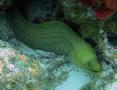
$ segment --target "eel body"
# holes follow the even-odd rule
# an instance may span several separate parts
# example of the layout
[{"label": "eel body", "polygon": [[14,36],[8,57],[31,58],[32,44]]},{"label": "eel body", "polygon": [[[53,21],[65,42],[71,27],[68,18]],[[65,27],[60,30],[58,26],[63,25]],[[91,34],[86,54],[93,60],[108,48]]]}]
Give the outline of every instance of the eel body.
[{"label": "eel body", "polygon": [[16,13],[11,17],[10,21],[11,20],[10,22],[12,26],[17,38],[19,39],[24,43],[30,47],[34,49],[38,49],[48,51],[54,52],[58,54],[66,54],[70,57],[71,61],[72,62],[76,65],[79,65],[88,69],[95,71],[100,71],[101,69],[101,67],[97,60],[96,54],[95,53],[91,46],[87,43],[80,37],[75,34],[70,27],[69,27],[64,23],[60,21],[50,21],[39,24],[33,24],[25,19],[20,13]]}]

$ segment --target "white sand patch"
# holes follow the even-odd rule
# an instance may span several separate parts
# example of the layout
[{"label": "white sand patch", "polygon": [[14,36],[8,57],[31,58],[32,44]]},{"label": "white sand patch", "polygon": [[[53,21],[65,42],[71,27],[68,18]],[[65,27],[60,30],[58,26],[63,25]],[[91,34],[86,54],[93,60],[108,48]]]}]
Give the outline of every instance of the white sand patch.
[{"label": "white sand patch", "polygon": [[68,77],[69,78],[60,85],[55,88],[55,90],[80,90],[83,85],[85,85],[91,81],[91,77],[87,74],[81,70],[77,71],[76,70],[72,70],[69,74]]}]

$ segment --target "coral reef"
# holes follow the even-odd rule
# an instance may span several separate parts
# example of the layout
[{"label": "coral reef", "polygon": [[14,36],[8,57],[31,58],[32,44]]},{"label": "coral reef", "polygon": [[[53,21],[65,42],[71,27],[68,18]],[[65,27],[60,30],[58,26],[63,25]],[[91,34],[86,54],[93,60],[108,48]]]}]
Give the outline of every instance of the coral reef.
[{"label": "coral reef", "polygon": [[40,62],[36,60],[32,60],[32,59],[20,53],[11,47],[7,42],[1,41],[0,42],[0,59],[1,57],[0,64],[0,79],[1,77],[0,84],[1,82],[0,89],[2,90],[6,89],[10,90],[10,89],[14,90],[18,89],[29,90],[30,88],[34,88],[32,89],[36,90],[40,88],[40,75],[41,75],[43,70],[41,66],[40,65],[41,63]]},{"label": "coral reef", "polygon": [[[117,7],[116,0],[42,0],[18,0],[13,4],[17,4],[17,5],[25,17],[23,20],[27,25],[25,29],[25,26],[22,22],[22,18],[16,18],[16,21],[13,21],[13,18],[20,15],[14,15],[11,19],[10,24],[13,24],[12,28],[6,18],[6,16],[13,16],[9,13],[6,13],[6,9],[8,12],[15,7],[9,8],[15,0],[1,0],[0,3],[0,18],[0,76],[0,89],[3,90],[32,90],[65,90],[63,89],[72,90],[117,90],[117,81],[116,83],[117,76],[117,41],[116,43],[117,35],[117,26],[116,22],[117,13],[116,15]],[[75,67],[70,61],[70,57],[66,57],[66,54],[62,53],[62,55],[58,55],[52,52],[48,52],[42,51],[45,49],[39,50],[35,50],[29,47],[22,43],[23,39],[27,39],[24,36],[22,40],[23,34],[27,35],[29,40],[27,43],[29,43],[33,36],[37,38],[38,35],[37,28],[39,28],[38,25],[42,25],[42,28],[44,23],[49,23],[46,28],[46,24],[42,30],[49,29],[51,25],[52,31],[57,30],[58,25],[61,31],[62,30],[60,34],[55,34],[59,36],[60,35],[64,38],[68,39],[67,46],[63,40],[63,44],[66,49],[76,38],[72,40],[72,34],[74,38],[74,36],[71,32],[76,33],[75,35],[76,37],[80,35],[82,37],[78,37],[77,40],[86,41],[85,44],[89,43],[93,48],[96,52],[96,59],[98,58],[102,67],[102,71],[98,72],[92,72],[85,69],[82,70],[79,64],[84,63],[80,61],[71,61],[75,63],[74,64],[78,63]],[[81,59],[83,58],[86,64],[81,67],[87,67],[91,70],[89,67],[96,67],[96,64],[89,58],[91,54],[86,54],[92,49],[83,48],[77,49],[82,52],[78,55],[74,54],[78,52],[75,48],[75,50],[68,47],[70,50],[74,50],[72,57]],[[63,32],[63,30],[69,28],[73,28],[68,36],[68,32]],[[54,24],[49,22],[62,22],[62,27],[60,23]],[[41,39],[32,40],[35,41],[43,39],[43,36],[40,35]],[[54,40],[58,41],[59,38],[55,38]],[[82,42],[80,46],[85,46]],[[22,24],[21,27],[18,23],[20,22]],[[32,46],[36,43],[31,43]],[[36,34],[32,35],[34,31]],[[19,38],[16,37],[20,34]],[[52,21],[54,20],[60,20],[58,21]],[[33,29],[30,33],[30,29]],[[23,30],[21,32],[17,30]],[[43,43],[39,43],[40,46]],[[94,51],[93,49],[93,54],[95,54]],[[25,33],[26,28],[27,30]],[[20,39],[21,41],[17,40]],[[46,36],[49,37],[49,35]],[[54,45],[49,45],[52,46]],[[59,50],[58,51],[60,54]]]}]

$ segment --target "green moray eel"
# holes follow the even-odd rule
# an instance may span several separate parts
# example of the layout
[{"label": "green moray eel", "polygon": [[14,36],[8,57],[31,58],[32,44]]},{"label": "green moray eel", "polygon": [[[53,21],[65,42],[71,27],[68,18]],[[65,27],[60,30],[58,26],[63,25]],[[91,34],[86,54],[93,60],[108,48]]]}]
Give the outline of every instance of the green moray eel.
[{"label": "green moray eel", "polygon": [[73,32],[71,28],[66,25],[66,24],[61,21],[50,21],[39,24],[33,24],[25,19],[21,14],[17,13],[14,15],[10,15],[12,16],[10,20],[11,20],[10,22],[17,37],[20,40],[25,44],[34,49],[38,49],[48,51],[54,52],[58,54],[67,54],[73,64],[92,70],[97,72],[101,70],[101,65],[98,63],[96,55],[92,47],[87,43],[79,36],[78,36]]}]

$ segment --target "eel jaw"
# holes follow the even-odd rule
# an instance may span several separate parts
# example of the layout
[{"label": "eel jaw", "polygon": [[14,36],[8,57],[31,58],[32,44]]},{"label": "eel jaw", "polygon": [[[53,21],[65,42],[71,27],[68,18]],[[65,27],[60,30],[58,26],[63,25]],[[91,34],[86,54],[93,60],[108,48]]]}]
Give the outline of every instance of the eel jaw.
[{"label": "eel jaw", "polygon": [[91,49],[90,50],[85,48],[80,48],[80,51],[79,49],[75,49],[70,56],[71,57],[71,61],[75,66],[79,66],[86,69],[90,70],[94,72],[98,72],[102,70],[101,64],[98,62],[97,57],[94,51]]},{"label": "eel jaw", "polygon": [[93,62],[95,63],[91,62],[93,64],[89,65],[90,69],[94,72],[98,72],[102,70],[102,68],[99,62]]}]

